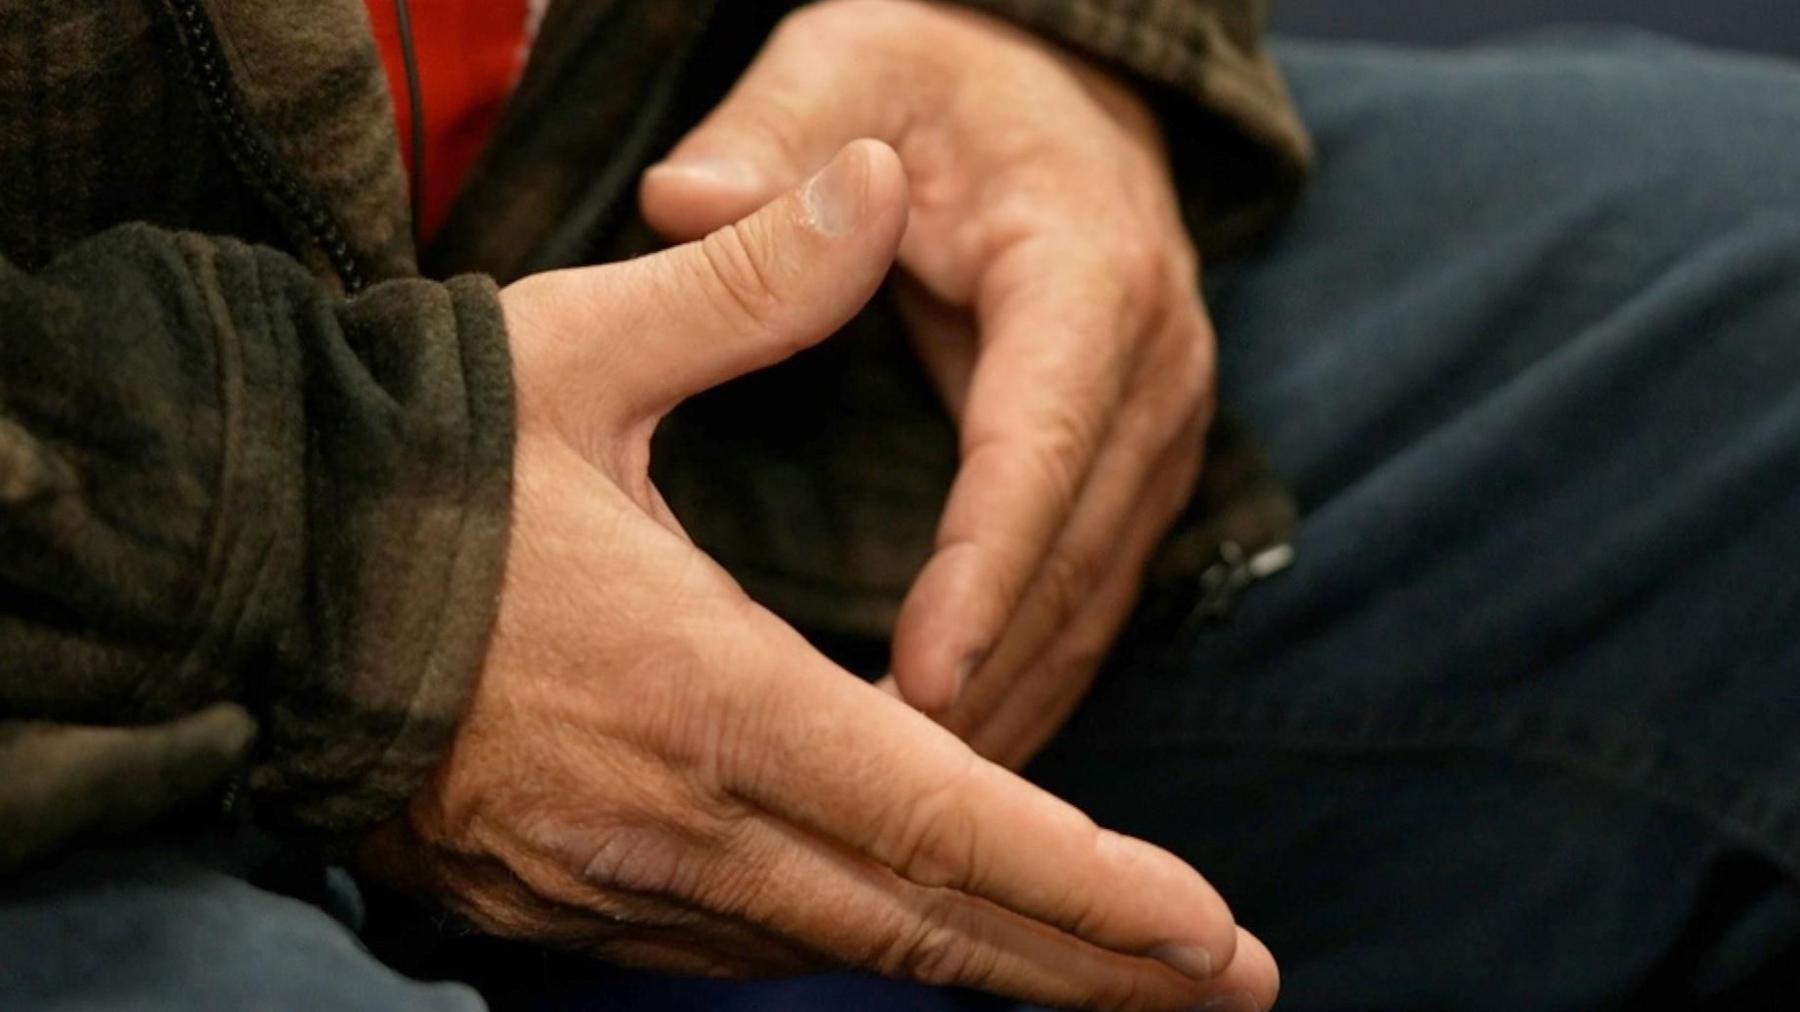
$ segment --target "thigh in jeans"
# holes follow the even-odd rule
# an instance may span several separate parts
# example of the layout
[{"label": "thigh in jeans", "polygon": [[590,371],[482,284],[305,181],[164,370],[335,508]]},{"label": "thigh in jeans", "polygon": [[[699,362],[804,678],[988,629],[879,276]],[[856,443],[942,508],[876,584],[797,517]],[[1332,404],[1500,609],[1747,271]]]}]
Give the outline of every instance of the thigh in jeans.
[{"label": "thigh in jeans", "polygon": [[1282,50],[1298,100],[1320,143],[1321,177],[1299,212],[1255,259],[1212,271],[1208,292],[1221,336],[1222,397],[1246,416],[1301,495],[1306,514],[1295,568],[1248,594],[1229,623],[1190,636],[1148,621],[1135,625],[1086,706],[1033,772],[1111,826],[1164,842],[1204,870],[1284,962],[1287,1009],[1750,1007],[1800,979],[1800,434],[1800,68],[1636,38],[1581,34],[1444,54],[1374,47],[1291,45]]},{"label": "thigh in jeans", "polygon": [[238,828],[216,827],[173,831],[162,838],[86,846],[34,867],[0,884],[0,1009],[42,1012],[233,1012],[252,1009],[322,1009],[379,1012],[478,1012],[486,1007],[473,991],[455,984],[417,984],[381,964],[359,943],[353,929],[360,916],[360,899],[348,876],[319,862],[310,850]]}]

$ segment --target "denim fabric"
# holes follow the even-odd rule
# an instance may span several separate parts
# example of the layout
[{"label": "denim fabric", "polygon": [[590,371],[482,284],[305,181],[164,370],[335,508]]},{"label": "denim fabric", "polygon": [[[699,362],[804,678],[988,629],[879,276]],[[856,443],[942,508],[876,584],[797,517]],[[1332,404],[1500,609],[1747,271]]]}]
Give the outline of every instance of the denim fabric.
[{"label": "denim fabric", "polygon": [[1223,388],[1297,487],[1307,514],[1295,569],[1249,595],[1229,626],[1180,642],[1140,626],[1074,724],[1033,772],[1110,825],[1167,843],[1207,873],[1283,962],[1285,1009],[1584,1009],[1614,1007],[1800,1008],[1800,236],[1800,72],[1790,65],[1719,57],[1643,38],[1586,35],[1547,37],[1459,56],[1294,44],[1281,53],[1321,145],[1323,173],[1307,205],[1256,261],[1213,273],[1208,292],[1222,338]]},{"label": "denim fabric", "polygon": [[1712,45],[1800,56],[1800,9],[1789,0],[1613,0],[1444,0],[1277,0],[1271,22],[1275,31],[1309,37],[1369,39],[1409,43],[1456,44],[1547,25],[1588,24],[1632,25]]},{"label": "denim fabric", "polygon": [[372,958],[354,934],[363,917],[359,891],[343,871],[327,868],[307,853],[242,827],[227,827],[127,845],[89,847],[18,879],[0,883],[0,1009],[65,1012],[118,1009],[140,1012],[239,1012],[243,1010],[329,1009],[350,1012],[470,1012],[485,1007],[475,992],[459,984],[424,985],[409,981]]},{"label": "denim fabric", "polygon": [[[1209,272],[1209,300],[1221,331],[1223,390],[1297,487],[1308,511],[1295,568],[1248,593],[1228,624],[1186,635],[1147,617],[1132,627],[1089,702],[1031,773],[1111,826],[1164,843],[1206,872],[1283,962],[1283,1009],[1793,1008],[1800,999],[1800,70],[1632,37],[1580,35],[1515,42],[1456,55],[1344,45],[1289,45],[1280,52],[1323,155],[1320,181],[1296,216],[1255,259]],[[119,859],[121,887],[73,875],[0,905],[0,1006],[16,980],[130,1008],[240,985],[244,966],[268,965],[266,1006],[347,1007],[330,999],[352,981],[378,995],[397,984],[323,914],[209,871],[152,876]],[[729,988],[572,965],[535,956],[486,964],[497,1006],[527,1008],[974,1008],[996,1002],[850,977]],[[382,1007],[457,1007],[467,992],[408,990]],[[155,945],[122,945],[118,924],[128,924]]]}]

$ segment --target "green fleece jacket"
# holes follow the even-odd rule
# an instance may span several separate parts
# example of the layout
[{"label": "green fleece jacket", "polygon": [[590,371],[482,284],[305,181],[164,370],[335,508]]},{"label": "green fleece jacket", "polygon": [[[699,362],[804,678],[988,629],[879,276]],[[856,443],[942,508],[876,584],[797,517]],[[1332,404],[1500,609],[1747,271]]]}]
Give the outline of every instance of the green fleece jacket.
[{"label": "green fleece jacket", "polygon": [[[637,252],[650,243],[630,200],[636,175],[721,95],[790,3],[743,0],[565,0],[552,5],[540,44],[496,137],[432,249],[415,252],[390,102],[360,0],[0,0],[0,874],[100,832],[124,833],[231,798],[271,825],[345,842],[402,806],[446,746],[481,660],[506,550],[513,431],[509,361],[493,279]],[[800,368],[833,372],[843,413],[809,441],[756,383],[698,404],[668,428],[658,475],[699,541],[796,622],[828,632],[878,636],[929,543],[931,518],[956,461],[946,424],[875,310],[865,334]],[[1306,139],[1257,40],[1263,6],[1255,0],[968,0],[1135,74],[1163,112],[1202,246],[1216,252],[1258,232],[1298,189],[1309,157]],[[1209,509],[1160,567],[1178,581],[1205,567],[1208,545],[1282,537],[1292,512],[1246,454],[1202,501],[1261,503],[1255,510]],[[718,424],[749,411],[760,426]]]}]

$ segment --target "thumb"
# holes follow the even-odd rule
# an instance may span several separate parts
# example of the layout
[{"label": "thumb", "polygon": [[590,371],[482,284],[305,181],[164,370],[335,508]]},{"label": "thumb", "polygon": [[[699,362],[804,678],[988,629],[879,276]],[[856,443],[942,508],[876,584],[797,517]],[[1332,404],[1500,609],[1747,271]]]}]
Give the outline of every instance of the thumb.
[{"label": "thumb", "polygon": [[620,348],[621,388],[641,417],[658,417],[692,395],[749,372],[775,364],[829,336],[849,320],[876,292],[894,260],[907,218],[906,179],[897,154],[881,141],[859,140],[845,147],[818,174],[742,219],[726,225],[695,242],[609,268],[604,283],[626,286],[612,294],[616,304],[635,307],[627,322],[640,336]]}]

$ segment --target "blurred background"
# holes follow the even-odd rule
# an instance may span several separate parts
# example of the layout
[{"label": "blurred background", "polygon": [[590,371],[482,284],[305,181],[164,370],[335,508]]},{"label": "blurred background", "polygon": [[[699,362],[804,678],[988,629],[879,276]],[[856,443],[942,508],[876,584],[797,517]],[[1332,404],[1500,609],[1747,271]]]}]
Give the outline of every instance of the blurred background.
[{"label": "blurred background", "polygon": [[1556,24],[1602,23],[1638,26],[1713,45],[1800,56],[1800,0],[1275,0],[1274,26],[1288,34],[1341,38],[1362,38],[1425,43],[1459,43],[1489,35]]}]

